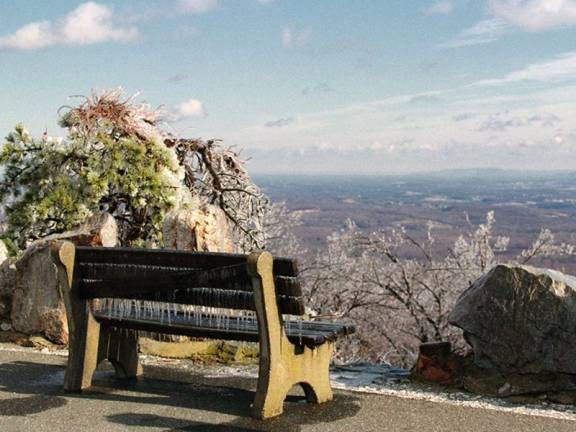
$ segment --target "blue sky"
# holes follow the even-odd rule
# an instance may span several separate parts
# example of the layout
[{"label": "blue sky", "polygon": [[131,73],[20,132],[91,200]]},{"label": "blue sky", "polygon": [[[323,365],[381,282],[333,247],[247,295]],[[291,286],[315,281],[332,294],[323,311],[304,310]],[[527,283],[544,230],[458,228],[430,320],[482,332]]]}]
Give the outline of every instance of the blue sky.
[{"label": "blue sky", "polygon": [[576,0],[223,0],[25,1],[0,0],[0,132],[5,136],[17,122],[24,122],[33,133],[62,134],[56,125],[58,107],[77,102],[68,96],[121,86],[129,95],[141,91],[140,100],[162,107],[169,116],[171,131],[186,137],[219,138],[243,151],[252,172],[392,173],[454,168],[491,167],[522,169],[575,169],[576,163],[576,53]]}]

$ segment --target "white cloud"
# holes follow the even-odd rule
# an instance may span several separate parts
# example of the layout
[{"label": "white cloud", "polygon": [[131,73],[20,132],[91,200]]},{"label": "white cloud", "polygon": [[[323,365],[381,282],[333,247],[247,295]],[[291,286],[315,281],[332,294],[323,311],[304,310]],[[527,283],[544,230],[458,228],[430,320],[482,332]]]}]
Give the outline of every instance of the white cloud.
[{"label": "white cloud", "polygon": [[540,127],[553,127],[562,120],[557,115],[548,113],[531,113],[523,115],[512,115],[508,112],[499,112],[488,115],[478,126],[476,131],[483,132],[500,132],[509,130],[514,128],[529,127],[533,126]]},{"label": "white cloud", "polygon": [[266,122],[263,126],[270,127],[284,127],[288,126],[292,124],[296,121],[293,117],[285,117],[275,120]]},{"label": "white cloud", "polygon": [[443,1],[438,1],[425,10],[425,14],[430,15],[448,15],[453,11],[454,7],[452,1],[448,0],[441,0]]},{"label": "white cloud", "polygon": [[499,39],[507,30],[507,25],[503,20],[494,18],[483,20],[471,27],[462,31],[458,37],[455,40],[443,43],[437,46],[440,48],[455,48],[467,46],[483,44],[493,42]]},{"label": "white cloud", "polygon": [[139,32],[133,27],[122,27],[115,24],[113,12],[109,7],[93,2],[85,2],[64,17],[54,22],[46,20],[27,24],[11,35],[0,37],[0,49],[27,50],[39,49],[54,45],[86,45],[107,42],[128,42],[137,38]]},{"label": "white cloud", "polygon": [[284,47],[290,47],[292,44],[293,37],[291,28],[284,28],[282,31],[282,43]]},{"label": "white cloud", "polygon": [[576,1],[572,0],[489,0],[488,4],[489,10],[492,16],[502,19],[515,26],[530,31],[542,31],[560,27],[576,25]]},{"label": "white cloud", "polygon": [[202,102],[196,99],[190,99],[177,105],[174,111],[173,116],[175,121],[177,121],[192,118],[199,118],[206,117],[207,114],[203,105]]},{"label": "white cloud", "polygon": [[112,24],[113,14],[111,9],[106,6],[92,2],[88,2],[81,5],[64,18],[61,30],[62,39],[71,43],[84,44],[90,44],[107,41],[126,41],[133,40],[137,34],[135,28],[117,28]]},{"label": "white cloud", "polygon": [[485,80],[472,84],[475,86],[480,86],[501,85],[526,81],[551,82],[570,80],[576,79],[576,52],[568,52],[559,55],[555,59],[539,63],[531,64],[524,68],[510,73],[502,78],[489,80]]},{"label": "white cloud", "polygon": [[[492,87],[464,86],[424,93],[395,96],[385,99],[360,102],[329,110],[294,114],[295,123],[285,114],[279,113],[276,121],[267,123],[262,119],[252,126],[222,132],[220,136],[250,151],[272,152],[261,169],[273,169],[290,164],[300,166],[301,159],[295,161],[283,153],[307,152],[307,156],[314,164],[311,170],[340,167],[339,162],[328,158],[331,153],[358,155],[357,159],[341,158],[349,169],[354,164],[359,171],[413,169],[439,164],[438,167],[478,167],[481,163],[536,168],[544,162],[551,168],[565,168],[576,154],[576,131],[570,120],[576,116],[576,82],[572,85],[556,85],[551,88],[523,85],[520,94],[514,86]],[[412,103],[416,101],[429,99],[435,103]]]},{"label": "white cloud", "polygon": [[285,48],[301,47],[307,44],[310,38],[312,31],[310,27],[306,27],[300,30],[295,30],[290,27],[285,27],[282,31],[282,43]]},{"label": "white cloud", "polygon": [[183,13],[200,14],[207,12],[214,9],[218,6],[218,0],[178,0],[177,4],[177,8],[179,12]]},{"label": "white cloud", "polygon": [[24,26],[11,35],[0,37],[0,49],[7,49],[26,50],[42,48],[54,44],[54,37],[51,26],[50,21],[43,21],[41,22],[34,22]]},{"label": "white cloud", "polygon": [[335,92],[335,89],[329,84],[325,82],[320,82],[318,84],[304,88],[302,91],[302,95],[307,96],[317,96],[324,95]]},{"label": "white cloud", "polygon": [[500,35],[504,31],[506,26],[505,23],[500,20],[496,19],[487,19],[479,22],[473,26],[467,29],[462,32],[462,36],[470,38],[477,37],[491,37]]},{"label": "white cloud", "polygon": [[[492,18],[484,19],[473,26],[461,32],[455,40],[439,44],[437,48],[455,48],[488,43],[496,41],[504,34],[511,31],[514,27],[524,30],[534,32],[569,26],[576,26],[576,0],[487,0],[488,6],[487,12]],[[438,6],[439,11],[444,10],[438,2],[431,9]]]}]

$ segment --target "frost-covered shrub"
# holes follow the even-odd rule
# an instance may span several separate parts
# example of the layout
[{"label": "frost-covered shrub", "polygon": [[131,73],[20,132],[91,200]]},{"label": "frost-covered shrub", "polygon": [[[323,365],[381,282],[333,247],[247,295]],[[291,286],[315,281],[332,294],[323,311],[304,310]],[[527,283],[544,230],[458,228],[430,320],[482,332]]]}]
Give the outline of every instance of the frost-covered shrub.
[{"label": "frost-covered shrub", "polygon": [[0,154],[0,164],[4,171],[0,185],[0,197],[6,209],[7,225],[5,235],[22,249],[30,241],[47,235],[64,231],[85,220],[88,215],[99,209],[110,212],[119,222],[121,244],[127,245],[158,239],[164,214],[174,206],[174,187],[168,174],[178,171],[178,164],[164,145],[153,140],[141,140],[133,136],[117,133],[113,126],[103,122],[99,127],[88,134],[73,132],[64,140],[47,137],[35,141],[20,124],[7,138]]},{"label": "frost-covered shrub", "polygon": [[224,211],[234,230],[238,250],[246,251],[265,247],[269,237],[267,230],[276,208],[250,178],[239,155],[216,140],[184,139],[175,137],[162,129],[161,112],[123,96],[121,89],[91,94],[79,106],[67,108],[61,118],[61,126],[69,130],[66,138],[53,138],[46,135],[36,140],[20,124],[7,136],[0,154],[0,200],[7,219],[2,236],[21,250],[34,239],[71,229],[99,209],[112,214],[118,222],[121,245],[138,246],[146,244],[161,244],[161,229],[165,214],[173,208],[207,204],[217,205]]}]

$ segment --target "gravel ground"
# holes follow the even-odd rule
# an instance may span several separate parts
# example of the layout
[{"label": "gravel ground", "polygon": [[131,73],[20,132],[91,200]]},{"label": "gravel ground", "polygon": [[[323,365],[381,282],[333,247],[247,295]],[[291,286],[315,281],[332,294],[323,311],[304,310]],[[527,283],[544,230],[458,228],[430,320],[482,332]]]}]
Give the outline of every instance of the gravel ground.
[{"label": "gravel ground", "polygon": [[500,411],[526,415],[571,420],[576,420],[576,406],[541,402],[528,405],[509,402],[505,399],[487,397],[461,391],[448,389],[438,386],[412,382],[408,379],[409,373],[404,370],[384,365],[357,364],[333,368],[331,374],[332,384],[334,388],[351,391],[387,395],[403,398],[445,403],[456,405]]}]

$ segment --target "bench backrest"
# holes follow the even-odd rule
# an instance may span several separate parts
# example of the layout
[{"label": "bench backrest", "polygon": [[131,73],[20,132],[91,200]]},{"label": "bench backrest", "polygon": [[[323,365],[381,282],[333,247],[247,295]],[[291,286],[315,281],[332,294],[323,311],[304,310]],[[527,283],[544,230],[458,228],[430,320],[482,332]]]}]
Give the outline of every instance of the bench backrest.
[{"label": "bench backrest", "polygon": [[[112,298],[133,299],[234,309],[255,310],[255,304],[251,278],[247,270],[247,255],[220,253],[190,252],[161,249],[97,248],[78,246],[76,250],[72,288],[81,299]],[[273,264],[274,282],[278,307],[282,314],[300,315],[304,313],[302,290],[297,278],[298,272],[295,260],[284,258],[275,258]]]}]

